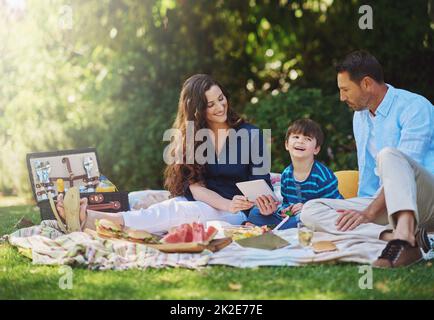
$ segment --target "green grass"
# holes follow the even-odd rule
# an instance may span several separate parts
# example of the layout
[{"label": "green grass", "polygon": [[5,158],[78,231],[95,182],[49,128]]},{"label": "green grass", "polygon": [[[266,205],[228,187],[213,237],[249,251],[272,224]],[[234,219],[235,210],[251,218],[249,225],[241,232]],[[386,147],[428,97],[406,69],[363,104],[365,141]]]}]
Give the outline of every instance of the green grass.
[{"label": "green grass", "polygon": [[[118,271],[92,271],[81,268],[74,268],[73,281],[73,290],[61,290],[58,285],[61,275],[59,266],[33,266],[30,260],[20,255],[16,249],[7,244],[0,244],[0,299],[434,299],[434,269],[431,263],[424,262],[409,268],[394,270],[373,270],[374,289],[359,289],[359,265],[351,264],[315,265],[300,267],[267,267],[251,269],[243,269],[221,266],[208,267],[200,270],[177,269],[173,268]],[[39,219],[39,212],[33,206],[14,206],[10,207],[0,207],[0,235],[12,232],[17,221],[24,216],[37,223]]]}]

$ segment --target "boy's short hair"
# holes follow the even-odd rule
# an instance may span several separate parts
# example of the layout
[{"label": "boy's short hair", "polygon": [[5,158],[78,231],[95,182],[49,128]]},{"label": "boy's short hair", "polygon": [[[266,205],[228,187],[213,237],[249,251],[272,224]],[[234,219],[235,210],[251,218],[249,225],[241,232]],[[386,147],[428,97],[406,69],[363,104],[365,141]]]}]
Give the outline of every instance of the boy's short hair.
[{"label": "boy's short hair", "polygon": [[316,139],[317,143],[317,147],[322,145],[324,141],[324,135],[319,124],[310,119],[304,118],[303,119],[299,119],[292,123],[287,130],[285,138],[285,143],[291,134],[300,134],[311,137]]}]

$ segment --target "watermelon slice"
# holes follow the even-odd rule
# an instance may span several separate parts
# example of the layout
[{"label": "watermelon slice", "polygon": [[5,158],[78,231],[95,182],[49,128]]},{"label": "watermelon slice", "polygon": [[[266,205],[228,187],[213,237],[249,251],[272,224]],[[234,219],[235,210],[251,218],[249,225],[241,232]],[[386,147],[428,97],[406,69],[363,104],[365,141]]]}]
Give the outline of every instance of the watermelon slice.
[{"label": "watermelon slice", "polygon": [[180,238],[180,233],[176,232],[171,232],[173,233],[169,233],[161,239],[161,242],[164,243],[179,243],[184,242],[183,239]]},{"label": "watermelon slice", "polygon": [[204,240],[207,242],[210,242],[215,237],[218,232],[218,231],[215,227],[211,226],[210,225],[207,229]]},{"label": "watermelon slice", "polygon": [[192,227],[190,224],[184,224],[172,229],[171,230],[165,237],[163,237],[161,241],[164,243],[175,243],[192,242],[193,238],[193,234]]},{"label": "watermelon slice", "polygon": [[184,224],[180,226],[181,230],[182,230],[181,233],[185,235],[184,237],[184,241],[182,242],[192,242],[193,240],[193,229],[191,225],[189,224]]},{"label": "watermelon slice", "polygon": [[161,243],[174,243],[197,242],[201,243],[206,242],[210,242],[214,238],[218,231],[215,227],[211,226],[205,231],[205,226],[201,223],[194,222],[191,224],[183,224],[175,228],[171,229],[169,233],[161,239]]},{"label": "watermelon slice", "polygon": [[203,242],[205,237],[205,230],[203,224],[199,223],[193,222],[192,227],[193,233],[193,237],[192,241],[195,242]]}]

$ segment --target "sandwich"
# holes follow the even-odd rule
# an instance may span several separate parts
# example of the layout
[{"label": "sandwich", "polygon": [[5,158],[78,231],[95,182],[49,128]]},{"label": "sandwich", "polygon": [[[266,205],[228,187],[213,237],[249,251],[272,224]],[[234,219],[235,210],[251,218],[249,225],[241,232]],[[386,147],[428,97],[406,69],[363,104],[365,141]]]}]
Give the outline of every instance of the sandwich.
[{"label": "sandwich", "polygon": [[144,230],[128,229],[127,228],[124,232],[123,237],[127,240],[132,242],[141,243],[154,244],[159,243],[159,241],[158,237]]},{"label": "sandwich", "polygon": [[99,236],[107,238],[120,238],[123,236],[123,232],[122,228],[123,227],[118,224],[106,219],[99,219],[101,220],[96,220],[95,224],[96,226],[96,231]]}]

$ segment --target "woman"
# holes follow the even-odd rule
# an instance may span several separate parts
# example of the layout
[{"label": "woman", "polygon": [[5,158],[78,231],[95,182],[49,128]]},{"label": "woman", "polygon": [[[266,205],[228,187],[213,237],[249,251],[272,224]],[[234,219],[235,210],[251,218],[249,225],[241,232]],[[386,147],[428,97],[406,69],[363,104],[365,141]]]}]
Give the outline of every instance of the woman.
[{"label": "woman", "polygon": [[[230,107],[224,88],[209,76],[202,74],[197,74],[186,80],[182,88],[180,96],[177,115],[173,128],[179,130],[182,140],[170,145],[169,155],[173,155],[177,152],[182,151],[182,163],[173,163],[168,165],[165,171],[165,185],[173,198],[153,205],[146,209],[116,213],[104,213],[90,210],[86,211],[87,199],[82,199],[80,214],[80,219],[85,228],[95,229],[95,220],[100,219],[107,219],[129,228],[146,230],[150,232],[164,232],[175,226],[196,221],[204,223],[211,220],[222,220],[234,224],[241,224],[246,221],[245,213],[255,204],[244,197],[236,186],[237,182],[260,179],[264,179],[271,186],[269,173],[261,175],[253,175],[254,168],[259,166],[249,155],[246,161],[243,145],[247,140],[237,139],[232,144],[229,135],[242,129],[248,134],[247,144],[252,144],[252,134],[257,128],[244,122]],[[203,165],[195,158],[191,164],[187,159],[188,149],[194,144],[194,151],[198,148],[202,141],[188,141],[188,131],[193,125],[195,133],[202,129],[209,129],[206,135],[211,146],[212,154],[204,153],[205,158],[216,161],[206,161]],[[59,196],[57,207],[60,215],[64,217],[63,198]],[[277,204],[270,198],[268,203],[265,197],[262,197],[271,210],[277,209]],[[262,153],[262,144],[259,142],[259,153]],[[248,145],[248,153],[252,146]]]}]

